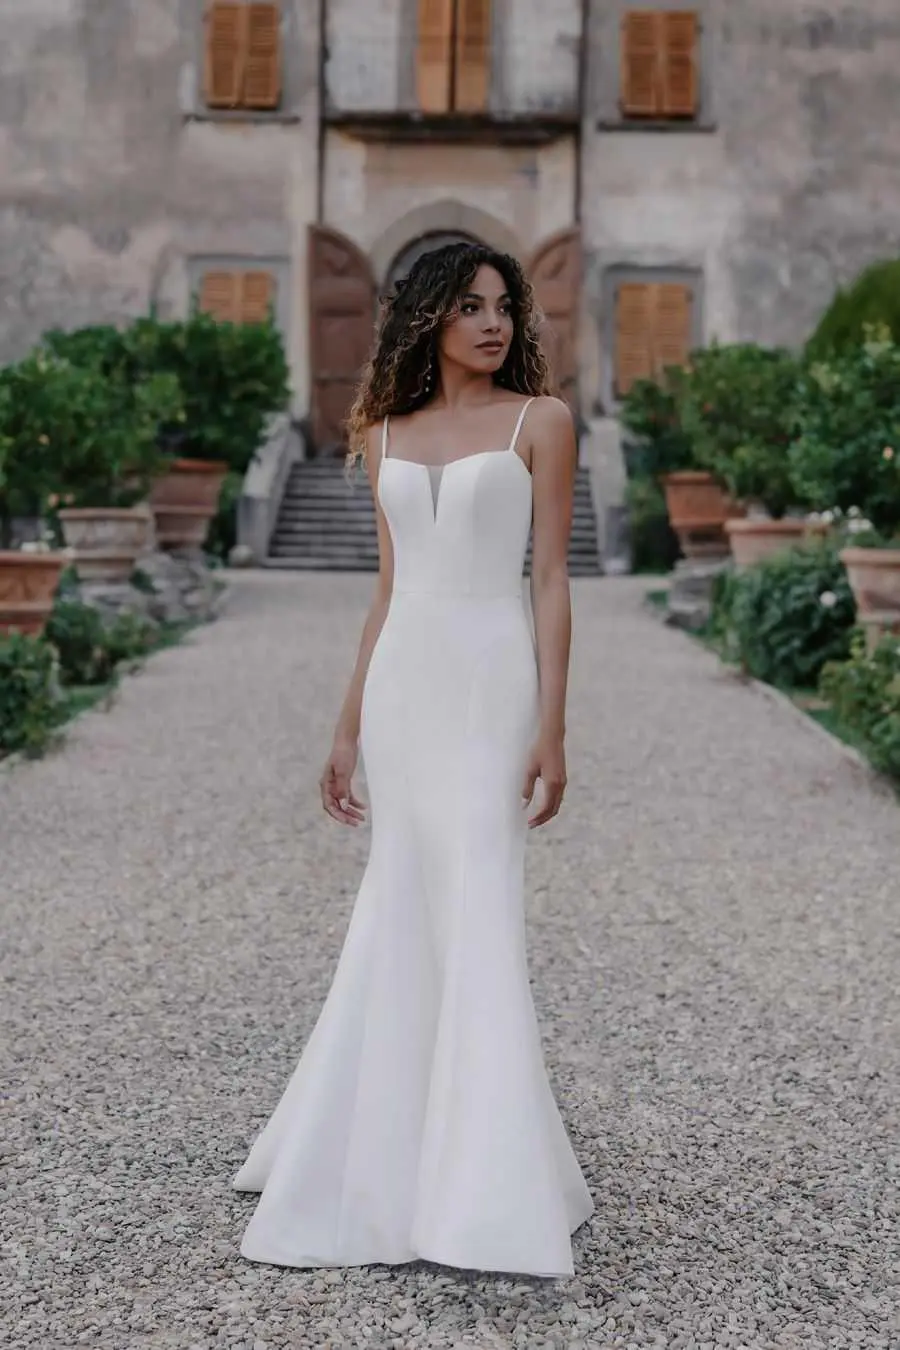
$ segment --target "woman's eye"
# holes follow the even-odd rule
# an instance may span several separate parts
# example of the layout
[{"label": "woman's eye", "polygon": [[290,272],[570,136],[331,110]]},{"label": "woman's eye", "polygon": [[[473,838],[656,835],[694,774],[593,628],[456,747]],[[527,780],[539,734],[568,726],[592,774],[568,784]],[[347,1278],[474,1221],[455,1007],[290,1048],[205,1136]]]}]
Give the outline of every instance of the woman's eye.
[{"label": "woman's eye", "polygon": [[462,313],[472,313],[477,311],[477,305],[473,302],[464,302],[462,309]]}]

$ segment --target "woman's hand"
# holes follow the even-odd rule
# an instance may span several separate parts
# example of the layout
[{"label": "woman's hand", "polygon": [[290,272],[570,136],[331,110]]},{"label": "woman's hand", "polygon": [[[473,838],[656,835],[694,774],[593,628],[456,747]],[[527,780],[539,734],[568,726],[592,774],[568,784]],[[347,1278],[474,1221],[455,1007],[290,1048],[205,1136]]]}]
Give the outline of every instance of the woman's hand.
[{"label": "woman's hand", "polygon": [[544,787],[545,799],[543,807],[527,821],[530,829],[546,823],[557,814],[561,806],[567,780],[563,738],[556,736],[544,735],[539,737],[530,754],[523,790],[523,804],[531,802],[534,792],[536,780],[539,776]]},{"label": "woman's hand", "polygon": [[358,751],[357,742],[348,738],[336,737],[319,781],[323,806],[326,812],[339,822],[356,827],[364,820],[365,803],[356,797],[351,786],[351,779],[357,763]]}]

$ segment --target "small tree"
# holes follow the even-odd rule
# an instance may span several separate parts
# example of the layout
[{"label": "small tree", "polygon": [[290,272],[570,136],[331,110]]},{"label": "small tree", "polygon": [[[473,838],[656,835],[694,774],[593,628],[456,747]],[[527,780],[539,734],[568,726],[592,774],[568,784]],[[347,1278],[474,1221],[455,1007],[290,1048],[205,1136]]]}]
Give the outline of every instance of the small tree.
[{"label": "small tree", "polygon": [[788,351],[749,344],[715,345],[694,354],[690,375],[681,383],[680,418],[698,465],[710,471],[726,486],[734,500],[760,502],[773,518],[780,518],[798,499],[791,477],[787,450],[795,429],[799,360]]},{"label": "small tree", "polygon": [[842,354],[863,343],[867,327],[874,325],[883,325],[895,342],[900,342],[900,260],[879,261],[866,268],[848,288],[838,290],[807,343],[807,354],[813,359],[824,359]]}]

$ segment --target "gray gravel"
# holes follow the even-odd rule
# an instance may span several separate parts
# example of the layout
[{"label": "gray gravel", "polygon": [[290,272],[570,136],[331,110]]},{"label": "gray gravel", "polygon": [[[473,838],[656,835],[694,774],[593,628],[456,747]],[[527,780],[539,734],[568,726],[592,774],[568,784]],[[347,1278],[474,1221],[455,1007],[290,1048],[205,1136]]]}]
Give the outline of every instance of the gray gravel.
[{"label": "gray gravel", "polygon": [[635,579],[575,582],[575,642],[569,713],[569,789],[562,817],[529,839],[529,914],[533,980],[552,1080],[598,1204],[590,1230],[576,1240],[576,1279],[554,1282],[465,1274],[434,1266],[301,1273],[242,1261],[237,1243],[256,1200],[229,1187],[253,1135],[274,1105],[328,989],[366,854],[369,831],[343,831],[319,810],[315,782],[357,643],[372,578],[237,573],[225,617],[127,679],[112,710],[85,715],[62,750],[43,762],[0,766],[4,1009],[4,1261],[0,1319],[3,1346],[275,1350],[339,1347],[665,1347],[695,1350],[900,1347],[900,1027],[900,812],[896,802],[803,721],[724,672],[708,654],[643,611]]}]

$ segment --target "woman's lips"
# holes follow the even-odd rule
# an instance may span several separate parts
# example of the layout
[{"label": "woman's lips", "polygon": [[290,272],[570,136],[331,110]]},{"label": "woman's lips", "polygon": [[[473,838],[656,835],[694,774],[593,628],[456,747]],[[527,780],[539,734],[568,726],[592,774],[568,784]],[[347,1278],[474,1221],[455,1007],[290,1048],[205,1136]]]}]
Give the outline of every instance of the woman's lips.
[{"label": "woman's lips", "polygon": [[491,352],[498,352],[502,350],[504,345],[501,341],[488,341],[477,344],[479,349]]}]

